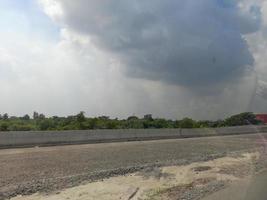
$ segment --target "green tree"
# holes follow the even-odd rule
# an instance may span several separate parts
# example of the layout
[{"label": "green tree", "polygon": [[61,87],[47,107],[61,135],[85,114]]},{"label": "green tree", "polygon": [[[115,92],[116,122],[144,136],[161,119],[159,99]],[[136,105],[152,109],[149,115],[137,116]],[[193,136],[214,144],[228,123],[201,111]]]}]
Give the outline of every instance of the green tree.
[{"label": "green tree", "polygon": [[53,126],[53,122],[49,119],[43,119],[45,120],[41,120],[39,123],[39,129],[42,130],[50,130],[54,128]]},{"label": "green tree", "polygon": [[256,119],[256,117],[253,113],[249,112],[244,112],[246,113],[242,113],[235,115],[234,115],[226,119],[224,123],[225,123],[226,126],[233,126],[250,125],[256,125],[260,124],[260,121]]},{"label": "green tree", "polygon": [[91,118],[93,119],[89,119],[87,125],[88,129],[96,129],[97,127],[97,123],[98,119],[96,118]]},{"label": "green tree", "polygon": [[85,116],[83,111],[80,112],[80,113],[76,115],[76,117],[78,124],[78,129],[83,129],[81,130],[86,129],[86,127],[84,123],[86,120]]},{"label": "green tree", "polygon": [[34,121],[35,120],[39,118],[39,116],[38,112],[34,111],[33,116]]},{"label": "green tree", "polygon": [[117,127],[117,122],[114,120],[109,120],[107,123],[107,127],[106,125],[107,129],[116,129]]},{"label": "green tree", "polygon": [[9,115],[6,113],[5,113],[2,118],[4,119],[2,120],[8,120],[9,119]]},{"label": "green tree", "polygon": [[167,120],[163,119],[154,119],[153,124],[154,128],[170,128],[171,126],[171,125]]},{"label": "green tree", "polygon": [[38,119],[42,119],[40,120],[45,119],[45,115],[41,113],[40,115],[39,113]]},{"label": "green tree", "polygon": [[129,121],[134,120],[138,120],[138,117],[136,116],[130,116],[126,119]]},{"label": "green tree", "polygon": [[194,128],[195,122],[195,121],[190,118],[185,118],[181,120],[180,123],[180,127],[183,128]]},{"label": "green tree", "polygon": [[153,120],[152,114],[146,114],[145,116],[144,114],[144,119],[147,120]]},{"label": "green tree", "polygon": [[81,123],[85,121],[85,114],[84,116],[85,112],[81,111],[80,113],[76,115],[77,119],[78,122]]},{"label": "green tree", "polygon": [[27,121],[30,120],[30,116],[27,114],[23,116],[22,119]]}]

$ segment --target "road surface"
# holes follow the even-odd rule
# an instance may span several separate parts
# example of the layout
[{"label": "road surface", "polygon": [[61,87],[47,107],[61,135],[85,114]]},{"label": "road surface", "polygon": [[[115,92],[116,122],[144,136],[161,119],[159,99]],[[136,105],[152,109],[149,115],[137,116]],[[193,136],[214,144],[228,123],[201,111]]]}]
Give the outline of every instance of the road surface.
[{"label": "road surface", "polygon": [[19,194],[30,194],[39,191],[49,191],[55,189],[61,189],[67,187],[71,187],[92,179],[100,179],[107,176],[111,176],[126,173],[132,170],[138,170],[140,166],[153,165],[185,164],[197,161],[208,160],[218,156],[224,156],[231,152],[247,150],[265,145],[264,144],[264,138],[267,138],[267,133],[261,134],[233,136],[186,139],[133,142],[102,144],[79,145],[69,146],[34,148],[0,150],[0,199],[4,199],[11,196],[15,196]]},{"label": "road surface", "polygon": [[244,180],[236,182],[232,184],[228,187],[207,197],[201,200],[226,200],[224,199],[231,200],[266,200],[267,198],[267,192],[266,188],[267,184],[267,172],[265,171],[253,177],[247,178]]}]

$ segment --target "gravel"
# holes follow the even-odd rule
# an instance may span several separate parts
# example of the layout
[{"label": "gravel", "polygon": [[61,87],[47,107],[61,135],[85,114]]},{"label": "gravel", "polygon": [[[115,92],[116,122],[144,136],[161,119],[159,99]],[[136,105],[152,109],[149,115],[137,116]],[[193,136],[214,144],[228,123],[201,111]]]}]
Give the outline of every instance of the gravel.
[{"label": "gravel", "polygon": [[[247,151],[261,147],[257,141],[264,136],[267,138],[267,134],[261,134],[257,135],[246,135],[223,137],[202,138],[188,139],[138,142],[103,144],[82,145],[21,149],[0,150],[0,200],[5,199],[19,195],[27,195],[39,192],[47,193],[71,187],[106,178],[135,172],[144,170],[148,168],[171,165],[179,165],[188,164],[198,161],[205,161],[225,156],[238,151]],[[214,187],[209,185],[210,189]],[[190,192],[189,196],[194,194]]]},{"label": "gravel", "polygon": [[193,187],[192,189],[185,192],[180,196],[182,197],[175,199],[178,200],[198,200],[206,196],[207,194],[212,193],[218,191],[222,189],[226,186],[226,183],[222,181],[213,181],[215,182],[211,182],[204,186],[199,188],[197,187]]},{"label": "gravel", "polygon": [[[206,183],[202,183],[200,186],[198,182],[202,180],[197,180],[198,181],[189,184],[181,185],[170,188],[160,191],[156,192],[146,199],[147,200],[198,200],[203,198],[204,197],[208,194],[215,192],[224,188],[227,184],[228,183],[223,181],[209,180],[208,179]],[[203,180],[205,182],[206,180]]]}]

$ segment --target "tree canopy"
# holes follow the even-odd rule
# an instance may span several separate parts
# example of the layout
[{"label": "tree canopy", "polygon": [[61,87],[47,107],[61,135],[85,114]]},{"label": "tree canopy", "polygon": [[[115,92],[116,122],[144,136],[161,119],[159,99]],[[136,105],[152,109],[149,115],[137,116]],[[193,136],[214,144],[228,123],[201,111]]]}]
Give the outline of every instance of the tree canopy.
[{"label": "tree canopy", "polygon": [[0,131],[30,131],[59,130],[78,130],[101,129],[150,129],[173,128],[210,128],[230,126],[255,125],[263,123],[255,118],[257,117],[252,113],[248,112],[234,115],[224,120],[208,121],[197,121],[190,118],[186,118],[179,120],[173,120],[161,118],[155,118],[150,114],[145,115],[143,118],[139,118],[136,116],[130,116],[126,119],[112,119],[108,116],[92,117],[86,117],[85,112],[81,111],[76,115],[64,117],[52,116],[54,117],[46,117],[44,114],[36,112],[33,113],[32,118],[27,114],[21,117],[10,116],[6,113],[0,116]]}]

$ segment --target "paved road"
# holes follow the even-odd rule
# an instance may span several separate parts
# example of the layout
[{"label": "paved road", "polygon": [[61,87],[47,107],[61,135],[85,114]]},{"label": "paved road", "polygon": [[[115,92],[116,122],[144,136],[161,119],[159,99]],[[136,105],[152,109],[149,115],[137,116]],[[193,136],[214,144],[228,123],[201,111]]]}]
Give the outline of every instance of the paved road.
[{"label": "paved road", "polygon": [[232,184],[228,187],[205,198],[203,200],[232,200],[266,200],[267,198],[267,192],[266,188],[267,184],[267,172],[262,172],[264,173],[259,174],[254,177],[248,178],[245,180],[240,181]]},{"label": "paved road", "polygon": [[[126,168],[136,166],[140,166],[157,163],[166,164],[174,162],[181,163],[191,162],[210,159],[213,154],[225,155],[230,152],[248,149],[261,146],[263,138],[267,138],[267,134],[260,134],[204,138],[168,140],[137,142],[121,143],[99,144],[52,147],[21,149],[0,150],[0,199],[9,196],[13,196],[17,194],[28,194],[41,190],[55,188],[69,187],[71,184],[75,185],[76,177],[85,177],[89,174],[93,174],[105,170],[111,170],[119,168]],[[63,179],[68,183],[65,186],[63,183]]]}]

